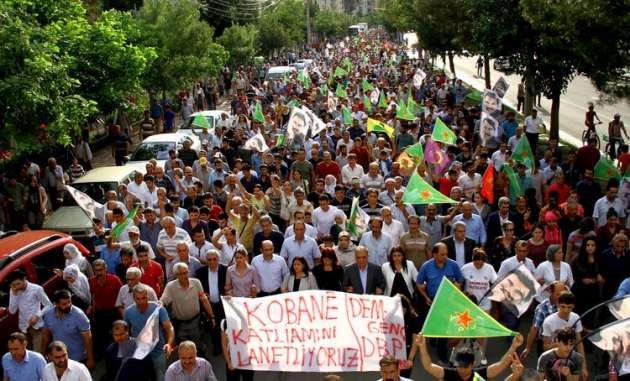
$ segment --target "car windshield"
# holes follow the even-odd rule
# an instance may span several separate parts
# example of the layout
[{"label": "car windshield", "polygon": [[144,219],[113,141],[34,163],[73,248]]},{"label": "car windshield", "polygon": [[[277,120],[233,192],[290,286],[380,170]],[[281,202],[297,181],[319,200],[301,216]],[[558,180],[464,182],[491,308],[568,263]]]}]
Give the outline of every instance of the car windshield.
[{"label": "car windshield", "polygon": [[108,191],[112,190],[117,191],[118,182],[100,182],[98,183],[76,183],[72,184],[73,187],[86,194],[99,203],[104,204],[105,202],[105,196]]},{"label": "car windshield", "polygon": [[[192,129],[191,125],[194,119],[193,115],[192,117],[188,117],[184,123],[180,128],[181,129]],[[208,115],[204,117],[208,120],[209,128],[213,128],[214,126],[214,119],[212,115]],[[200,129],[200,127],[195,126],[195,129]]]},{"label": "car windshield", "polygon": [[154,158],[158,160],[166,160],[169,158],[168,151],[176,149],[176,144],[173,142],[144,142],[139,145],[131,156],[130,161],[147,161]]}]

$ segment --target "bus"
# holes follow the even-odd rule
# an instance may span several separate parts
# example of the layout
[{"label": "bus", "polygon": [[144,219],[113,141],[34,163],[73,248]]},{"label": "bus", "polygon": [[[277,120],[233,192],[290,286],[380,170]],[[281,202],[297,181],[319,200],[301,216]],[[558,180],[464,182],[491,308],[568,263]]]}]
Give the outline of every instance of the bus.
[{"label": "bus", "polygon": [[353,35],[358,35],[358,34],[367,30],[368,28],[368,24],[366,23],[357,23],[359,24],[351,25],[349,28],[349,34],[355,36]]}]

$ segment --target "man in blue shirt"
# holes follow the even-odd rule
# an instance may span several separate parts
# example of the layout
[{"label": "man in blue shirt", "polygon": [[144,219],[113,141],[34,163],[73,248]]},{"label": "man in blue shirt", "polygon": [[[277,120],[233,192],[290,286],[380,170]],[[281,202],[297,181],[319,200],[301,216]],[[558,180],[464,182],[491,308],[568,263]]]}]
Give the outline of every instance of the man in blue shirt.
[{"label": "man in blue shirt", "polygon": [[8,339],[8,353],[5,353],[2,358],[2,364],[4,371],[4,381],[39,381],[43,379],[46,362],[44,358],[41,354],[26,349],[27,345],[27,339],[24,333],[16,332],[10,335]]},{"label": "man in blue shirt", "polygon": [[421,267],[416,280],[418,291],[425,300],[427,306],[431,305],[443,277],[446,277],[460,287],[464,279],[459,267],[455,261],[448,258],[448,251],[447,247],[444,243],[438,242],[432,249],[433,258],[425,262]]},{"label": "man in blue shirt", "polygon": [[[459,287],[461,288],[464,279],[457,262],[448,258],[448,251],[447,246],[443,243],[439,241],[432,249],[432,254],[433,258],[425,262],[421,267],[416,280],[418,290],[420,294],[424,299],[428,310],[431,305],[443,277],[446,277]],[[437,339],[437,351],[439,359],[447,364],[447,344],[446,339]]]},{"label": "man in blue shirt", "polygon": [[625,297],[625,296],[630,294],[630,276],[623,281],[621,283],[616,293],[613,298],[615,299]]},{"label": "man in blue shirt", "polygon": [[53,302],[56,307],[47,309],[42,315],[42,319],[44,323],[43,339],[43,347],[46,348],[51,341],[61,341],[66,344],[68,351],[69,358],[73,360],[81,362],[86,360],[86,366],[90,369],[94,369],[94,364],[92,338],[89,319],[82,310],[77,307],[72,305],[71,295],[68,290],[62,289],[56,291],[53,295]]},{"label": "man in blue shirt", "polygon": [[164,381],[164,376],[166,369],[166,358],[170,357],[172,352],[175,347],[175,334],[174,329],[167,312],[164,308],[156,303],[148,301],[148,286],[141,284],[137,284],[133,290],[133,295],[135,304],[128,307],[124,313],[124,319],[131,327],[131,336],[138,338],[147,321],[152,315],[155,310],[159,308],[158,316],[161,329],[159,331],[159,340],[157,344],[149,354],[153,363],[153,368],[157,381]]}]

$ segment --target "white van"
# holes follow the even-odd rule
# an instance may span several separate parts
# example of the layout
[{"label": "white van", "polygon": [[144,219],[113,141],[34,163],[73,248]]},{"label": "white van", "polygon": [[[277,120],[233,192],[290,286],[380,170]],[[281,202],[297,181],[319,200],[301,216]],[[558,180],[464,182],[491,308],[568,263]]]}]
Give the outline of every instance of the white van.
[{"label": "white van", "polygon": [[292,66],[274,66],[276,67],[271,67],[268,71],[265,77],[265,81],[269,81],[282,79],[285,75],[285,74],[290,75],[297,72],[296,68]]}]

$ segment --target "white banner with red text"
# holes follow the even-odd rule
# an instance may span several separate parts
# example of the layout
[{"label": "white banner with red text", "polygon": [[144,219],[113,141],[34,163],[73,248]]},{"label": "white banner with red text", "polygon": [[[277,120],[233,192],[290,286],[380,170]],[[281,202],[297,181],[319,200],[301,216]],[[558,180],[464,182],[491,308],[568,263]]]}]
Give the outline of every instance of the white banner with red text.
[{"label": "white banner with red text", "polygon": [[402,306],[400,298],[368,295],[361,295],[339,292],[310,290],[256,298],[222,298],[226,319],[226,335],[233,368],[272,371],[305,372],[379,371],[379,359],[388,354],[402,360],[406,359],[405,332]]}]

